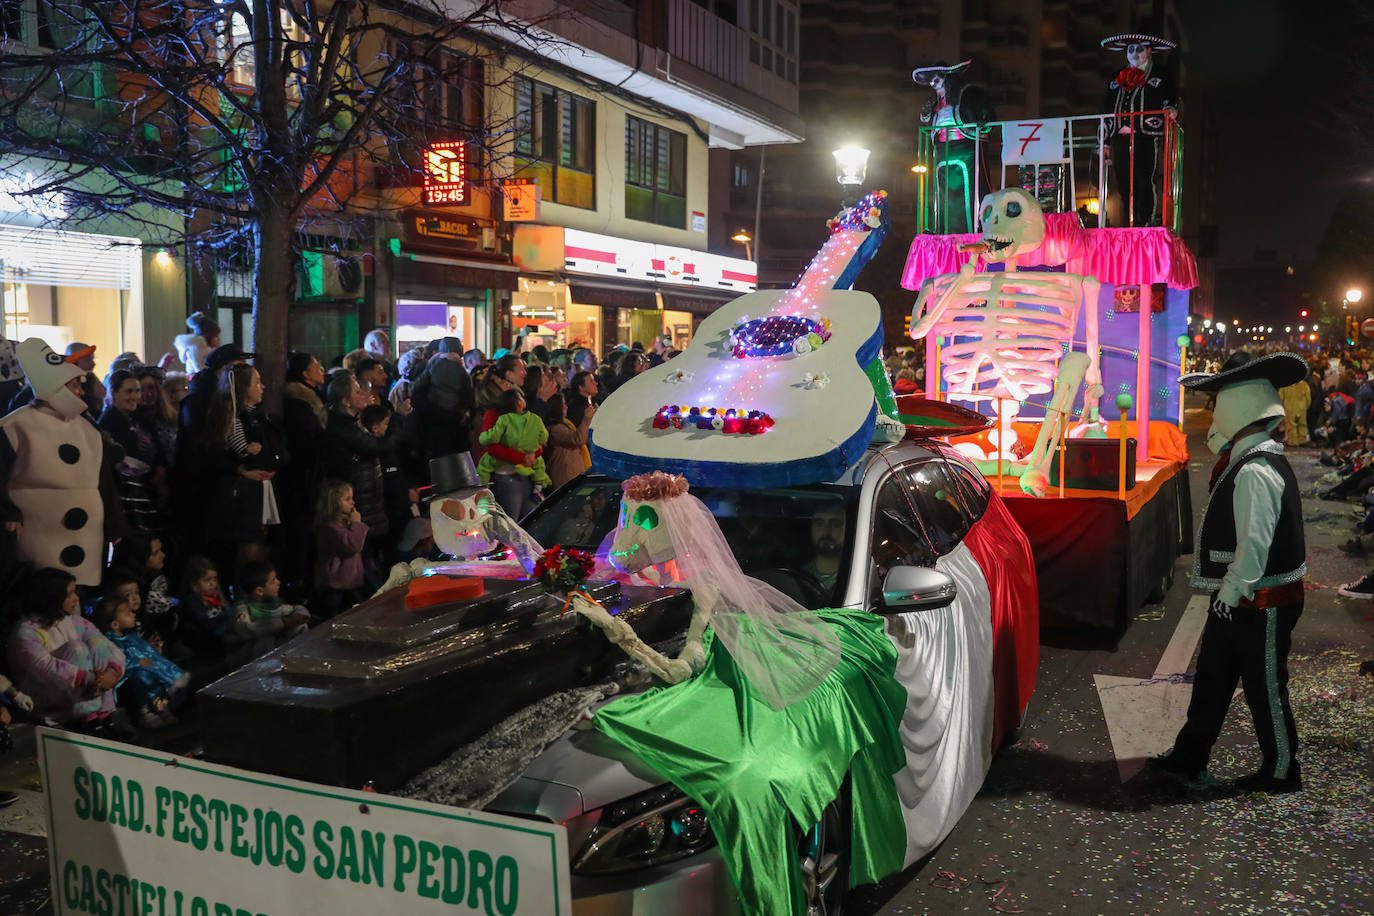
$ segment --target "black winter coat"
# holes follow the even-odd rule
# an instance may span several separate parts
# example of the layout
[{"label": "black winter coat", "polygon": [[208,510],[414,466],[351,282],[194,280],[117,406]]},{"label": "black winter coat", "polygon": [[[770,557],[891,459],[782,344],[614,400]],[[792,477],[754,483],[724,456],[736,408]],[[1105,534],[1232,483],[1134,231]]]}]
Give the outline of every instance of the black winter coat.
[{"label": "black winter coat", "polygon": [[[253,543],[261,541],[263,534],[263,513],[265,482],[248,479],[239,472],[243,469],[279,472],[288,463],[289,458],[284,435],[274,421],[256,410],[244,410],[239,416],[247,442],[260,444],[263,448],[255,455],[237,455],[229,448],[217,448],[208,443],[204,453],[205,478],[210,490],[210,507],[205,520],[207,536],[212,541],[225,541],[233,543]],[[274,492],[280,501],[279,488],[274,487]]]},{"label": "black winter coat", "polygon": [[352,486],[355,505],[363,521],[368,527],[369,539],[389,532],[382,469],[382,462],[396,446],[396,434],[390,430],[385,438],[375,437],[361,427],[354,416],[334,408],[329,414],[326,428],[323,461],[325,479],[346,481]]}]

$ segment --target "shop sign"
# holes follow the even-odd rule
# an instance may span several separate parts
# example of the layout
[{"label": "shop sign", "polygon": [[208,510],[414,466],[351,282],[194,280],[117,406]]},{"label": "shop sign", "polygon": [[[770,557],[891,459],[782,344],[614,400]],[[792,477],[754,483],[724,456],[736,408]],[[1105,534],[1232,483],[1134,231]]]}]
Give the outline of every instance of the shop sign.
[{"label": "shop sign", "polygon": [[463,205],[468,203],[467,186],[465,178],[466,141],[448,141],[433,144],[424,150],[424,162],[422,199],[426,205]]},{"label": "shop sign", "polygon": [[525,222],[538,220],[540,196],[539,186],[535,178],[515,178],[504,181],[502,185],[504,204],[504,219],[509,222]]},{"label": "shop sign", "polygon": [[468,250],[477,247],[481,238],[481,227],[476,219],[470,217],[440,214],[417,210],[404,210],[407,241],[416,244],[438,244],[448,247],[458,247]]},{"label": "shop sign", "polygon": [[265,916],[316,916],[362,912],[414,914],[468,912],[515,916],[571,913],[566,829],[559,825],[307,783],[188,759],[47,728],[38,728],[38,751],[49,814],[48,846],[54,913],[261,914]]},{"label": "shop sign", "polygon": [[0,173],[0,213],[22,213],[32,216],[59,220],[68,216],[66,195],[57,191],[34,192],[41,184],[31,171],[20,175]]},{"label": "shop sign", "polygon": [[627,279],[695,287],[703,289],[749,292],[757,287],[757,271],[754,262],[689,249],[624,239],[571,229],[564,229],[565,269],[571,272],[607,275]]}]

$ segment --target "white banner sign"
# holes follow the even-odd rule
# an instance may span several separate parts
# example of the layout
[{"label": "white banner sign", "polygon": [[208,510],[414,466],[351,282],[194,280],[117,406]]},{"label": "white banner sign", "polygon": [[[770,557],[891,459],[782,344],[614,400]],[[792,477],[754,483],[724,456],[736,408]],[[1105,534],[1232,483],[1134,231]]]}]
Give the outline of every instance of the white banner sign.
[{"label": "white banner sign", "polygon": [[1038,119],[1028,121],[1008,122],[1003,125],[1003,165],[1031,164],[1062,161],[1065,156],[1066,119]]},{"label": "white banner sign", "polygon": [[50,811],[49,850],[55,914],[139,913],[173,916],[329,916],[350,913],[471,913],[491,916],[571,914],[566,830],[562,826],[317,785],[160,754],[141,748],[40,727],[38,753]]},{"label": "white banner sign", "polygon": [[625,278],[709,289],[751,292],[757,287],[757,269],[754,262],[690,249],[618,238],[569,228],[564,231],[565,270],[570,272],[600,274]]}]

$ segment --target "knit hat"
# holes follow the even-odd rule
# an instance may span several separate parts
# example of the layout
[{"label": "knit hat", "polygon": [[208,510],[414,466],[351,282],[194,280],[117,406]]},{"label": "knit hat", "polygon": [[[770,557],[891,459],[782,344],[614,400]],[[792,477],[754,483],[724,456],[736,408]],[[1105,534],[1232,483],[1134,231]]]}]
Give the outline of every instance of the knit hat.
[{"label": "knit hat", "polygon": [[40,338],[30,338],[17,345],[17,356],[36,398],[52,404],[57,410],[69,419],[79,415],[86,408],[83,400],[64,386],[73,379],[83,379],[86,374],[84,370],[68,362]]}]

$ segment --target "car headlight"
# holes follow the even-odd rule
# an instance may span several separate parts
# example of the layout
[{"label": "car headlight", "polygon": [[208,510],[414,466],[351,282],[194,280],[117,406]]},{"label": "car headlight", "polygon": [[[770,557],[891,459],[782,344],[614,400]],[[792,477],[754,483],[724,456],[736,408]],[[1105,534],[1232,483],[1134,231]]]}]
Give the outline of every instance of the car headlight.
[{"label": "car headlight", "polygon": [[605,875],[662,864],[693,855],[714,846],[715,842],[705,811],[693,800],[685,796],[675,787],[668,785],[631,797],[602,809],[592,831],[573,860],[572,872],[583,875]]}]

